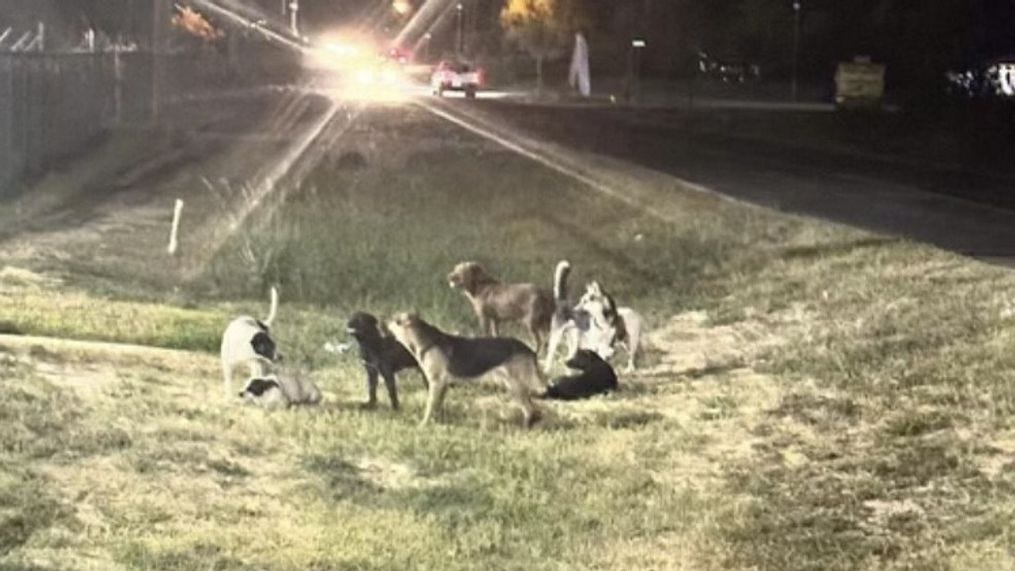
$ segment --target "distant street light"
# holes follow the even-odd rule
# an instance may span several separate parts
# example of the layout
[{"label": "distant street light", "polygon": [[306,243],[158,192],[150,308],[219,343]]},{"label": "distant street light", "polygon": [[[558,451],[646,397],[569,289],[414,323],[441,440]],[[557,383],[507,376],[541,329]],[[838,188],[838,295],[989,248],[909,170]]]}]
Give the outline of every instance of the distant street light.
[{"label": "distant street light", "polygon": [[430,43],[432,36],[431,32],[427,31],[423,37],[423,56],[422,61],[425,62],[429,61]]},{"label": "distant street light", "polygon": [[463,4],[459,1],[456,6],[457,18],[457,26],[456,49],[458,55],[462,54],[464,50],[463,41]]},{"label": "distant street light", "polygon": [[798,82],[799,62],[800,40],[800,24],[801,0],[793,0],[794,20],[794,36],[793,59],[792,81],[791,88],[793,102],[798,101]]},{"label": "distant street light", "polygon": [[394,0],[392,4],[392,8],[398,15],[403,16],[409,13],[412,9],[412,7],[408,0]]},{"label": "distant street light", "polygon": [[627,98],[630,100],[635,100],[640,89],[640,69],[641,53],[647,44],[644,38],[633,38],[631,42],[631,48],[629,52],[629,84],[627,90]]}]

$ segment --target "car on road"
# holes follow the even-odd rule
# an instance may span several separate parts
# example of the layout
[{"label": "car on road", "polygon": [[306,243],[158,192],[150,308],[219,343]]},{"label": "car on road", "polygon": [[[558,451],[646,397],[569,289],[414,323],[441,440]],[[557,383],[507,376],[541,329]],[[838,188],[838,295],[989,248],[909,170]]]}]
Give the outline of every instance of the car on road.
[{"label": "car on road", "polygon": [[716,58],[705,52],[698,51],[698,72],[705,77],[727,83],[744,83],[761,79],[761,71],[760,66],[735,57]]},{"label": "car on road", "polygon": [[431,76],[431,87],[434,95],[441,96],[447,91],[462,91],[467,98],[475,98],[478,91],[483,85],[483,74],[481,69],[469,63],[443,60],[434,69]]}]

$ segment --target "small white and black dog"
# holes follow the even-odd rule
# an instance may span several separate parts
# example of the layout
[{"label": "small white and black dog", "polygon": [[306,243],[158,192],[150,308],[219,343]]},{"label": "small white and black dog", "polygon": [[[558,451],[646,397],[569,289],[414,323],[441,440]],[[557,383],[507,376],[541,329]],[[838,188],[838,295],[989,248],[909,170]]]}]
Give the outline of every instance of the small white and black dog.
[{"label": "small white and black dog", "polygon": [[637,357],[640,349],[643,319],[639,313],[628,307],[617,307],[615,300],[596,280],[588,284],[585,292],[577,304],[577,308],[588,313],[591,318],[588,329],[581,337],[579,347],[594,350],[605,359],[612,358],[617,344],[624,348],[629,359],[625,371],[630,372],[635,370]]},{"label": "small white and black dog", "polygon": [[285,408],[296,405],[315,405],[321,403],[321,392],[313,382],[297,373],[287,372],[283,374],[275,374],[251,378],[239,395],[246,402],[270,410]]},{"label": "small white and black dog", "polygon": [[555,378],[541,398],[561,400],[576,400],[610,392],[618,389],[618,381],[614,369],[595,352],[587,349],[580,349],[571,358],[566,361],[566,366],[580,372],[578,374]]},{"label": "small white and black dog", "polygon": [[276,287],[271,287],[271,303],[268,317],[263,321],[247,316],[238,317],[230,322],[223,334],[221,345],[221,362],[224,380],[223,388],[226,399],[232,396],[232,378],[237,367],[245,365],[248,367],[248,378],[264,378],[269,369],[281,360],[282,356],[278,353],[276,344],[270,334],[270,327],[277,315],[278,303],[278,293]]}]

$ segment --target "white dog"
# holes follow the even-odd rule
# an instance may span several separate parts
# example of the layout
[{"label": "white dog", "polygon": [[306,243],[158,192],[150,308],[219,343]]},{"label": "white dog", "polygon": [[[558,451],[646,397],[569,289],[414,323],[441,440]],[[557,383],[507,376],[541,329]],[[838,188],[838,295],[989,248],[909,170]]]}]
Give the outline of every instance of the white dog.
[{"label": "white dog", "polygon": [[551,320],[551,325],[548,339],[547,352],[544,363],[544,371],[549,372],[552,368],[560,343],[566,339],[568,346],[568,359],[576,352],[579,346],[579,338],[583,330],[587,329],[589,321],[589,314],[578,312],[569,298],[567,282],[571,269],[570,262],[563,260],[556,265],[553,283],[553,292],[555,303],[555,310]]},{"label": "white dog", "polygon": [[278,307],[278,295],[276,287],[271,288],[271,305],[267,319],[260,321],[248,316],[238,317],[231,321],[223,334],[221,346],[221,361],[224,379],[223,391],[227,399],[233,395],[231,387],[235,368],[245,365],[249,368],[248,378],[265,377],[268,368],[282,359],[277,350],[276,344],[270,335],[270,327],[276,316]]},{"label": "white dog", "polygon": [[243,391],[238,394],[247,402],[271,410],[297,405],[315,405],[321,402],[321,392],[313,382],[297,373],[286,373],[281,375],[275,374],[249,379]]}]

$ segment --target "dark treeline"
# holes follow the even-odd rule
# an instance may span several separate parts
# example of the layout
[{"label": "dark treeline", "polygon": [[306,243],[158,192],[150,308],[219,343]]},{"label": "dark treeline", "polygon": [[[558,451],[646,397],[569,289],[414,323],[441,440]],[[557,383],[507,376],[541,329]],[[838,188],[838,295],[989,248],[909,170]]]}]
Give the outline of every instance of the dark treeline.
[{"label": "dark treeline", "polygon": [[[800,0],[800,72],[805,78],[829,79],[837,62],[863,54],[889,66],[889,80],[894,87],[907,88],[938,81],[945,70],[963,68],[995,57],[1015,54],[1015,0]],[[644,72],[659,76],[679,76],[689,73],[699,50],[724,58],[736,58],[760,65],[766,77],[787,77],[792,67],[795,24],[793,0],[557,0],[571,4],[581,17],[600,65],[622,66],[630,40],[637,36],[649,40],[644,56]],[[59,18],[57,25],[71,32],[92,27],[112,37],[120,33],[140,41],[148,36],[154,0],[0,0],[0,25],[5,21],[30,20],[37,13],[48,19]],[[359,21],[385,9],[385,0],[300,0],[306,29],[318,31]],[[503,0],[463,0],[468,15],[468,45],[473,52],[495,55],[505,48],[497,17]],[[242,3],[259,7],[267,14],[280,14],[282,0],[246,0]]]}]

